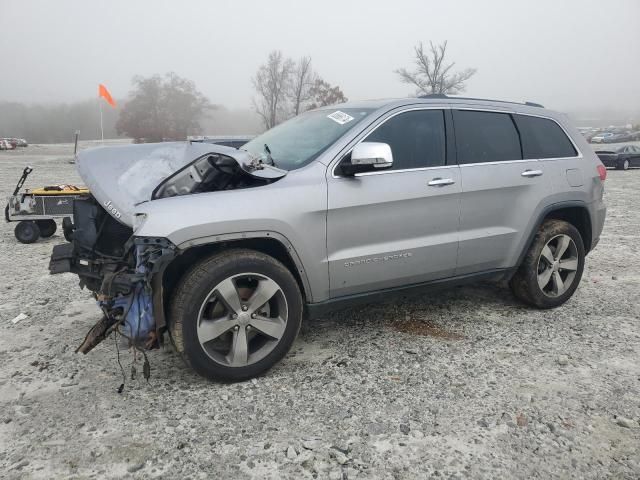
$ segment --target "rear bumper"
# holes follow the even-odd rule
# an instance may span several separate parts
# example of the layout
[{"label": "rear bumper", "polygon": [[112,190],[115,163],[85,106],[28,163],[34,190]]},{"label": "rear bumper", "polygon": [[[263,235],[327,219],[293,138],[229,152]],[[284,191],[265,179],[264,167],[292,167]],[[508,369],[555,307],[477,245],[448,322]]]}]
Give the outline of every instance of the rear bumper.
[{"label": "rear bumper", "polygon": [[599,242],[600,236],[604,227],[606,216],[607,209],[605,204],[603,201],[599,201],[592,204],[591,212],[592,232],[591,246],[590,250],[593,250]]}]

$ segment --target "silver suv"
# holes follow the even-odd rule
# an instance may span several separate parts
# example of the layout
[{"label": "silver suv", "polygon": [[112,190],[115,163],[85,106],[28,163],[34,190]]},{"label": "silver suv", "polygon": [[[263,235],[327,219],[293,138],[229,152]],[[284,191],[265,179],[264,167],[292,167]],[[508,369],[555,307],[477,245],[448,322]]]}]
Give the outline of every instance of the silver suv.
[{"label": "silver suv", "polygon": [[490,279],[508,280],[514,295],[534,308],[556,308],[573,296],[582,275],[586,254],[596,246],[606,217],[602,193],[607,170],[566,117],[534,104],[432,96],[423,98],[348,103],[307,112],[260,135],[239,148],[191,142],[105,147],[81,152],[76,166],[93,195],[74,201],[74,224],[66,224],[73,242],[53,248],[51,273],[73,271],[94,294],[105,314],[78,349],[85,353],[116,329],[137,345],[153,346],[162,341],[165,332],[188,363],[199,373],[213,379],[242,380],[261,374],[281,359],[292,345],[304,316],[313,317],[346,306],[387,298],[393,293]]}]

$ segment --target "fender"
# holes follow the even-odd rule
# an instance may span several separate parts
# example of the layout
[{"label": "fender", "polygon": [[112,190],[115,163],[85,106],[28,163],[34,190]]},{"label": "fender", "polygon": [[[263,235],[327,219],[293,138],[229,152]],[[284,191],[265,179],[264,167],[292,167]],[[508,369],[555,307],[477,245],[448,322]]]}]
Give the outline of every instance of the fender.
[{"label": "fender", "polygon": [[249,231],[245,232],[239,232],[201,237],[186,241],[176,246],[181,251],[194,247],[237,240],[258,239],[272,239],[277,241],[284,247],[296,266],[297,272],[301,279],[305,296],[308,302],[313,302],[313,295],[307,275],[301,260],[294,247],[287,237],[277,232],[271,231]]},{"label": "fender", "polygon": [[[529,249],[533,242],[535,236],[546,217],[552,212],[566,208],[573,208],[577,207],[585,209],[588,213],[587,203],[579,200],[573,201],[564,201],[551,204],[543,208],[538,216],[537,220],[533,225],[533,227],[528,236],[523,249],[520,254],[517,262],[513,270],[517,270],[522,263]],[[585,251],[588,253],[592,245],[585,245]]]}]

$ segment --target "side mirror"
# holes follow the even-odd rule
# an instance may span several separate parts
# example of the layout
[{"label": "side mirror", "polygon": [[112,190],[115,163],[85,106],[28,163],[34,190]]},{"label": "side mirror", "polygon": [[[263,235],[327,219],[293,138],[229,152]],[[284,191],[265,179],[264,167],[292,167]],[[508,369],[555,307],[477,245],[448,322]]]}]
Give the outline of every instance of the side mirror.
[{"label": "side mirror", "polygon": [[385,143],[375,142],[362,142],[354,147],[349,158],[345,158],[340,165],[342,174],[346,176],[352,176],[359,173],[374,171],[391,167],[393,164],[393,158],[391,149],[389,145]]}]

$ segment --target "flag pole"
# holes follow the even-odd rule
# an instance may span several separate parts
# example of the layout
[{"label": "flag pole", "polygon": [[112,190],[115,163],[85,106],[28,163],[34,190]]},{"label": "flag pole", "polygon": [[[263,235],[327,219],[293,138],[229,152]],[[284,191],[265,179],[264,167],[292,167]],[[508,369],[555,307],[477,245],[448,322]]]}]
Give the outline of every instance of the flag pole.
[{"label": "flag pole", "polygon": [[104,141],[103,120],[102,106],[102,102],[100,98],[99,97],[99,102],[100,118],[100,122],[101,136],[102,144]]}]

